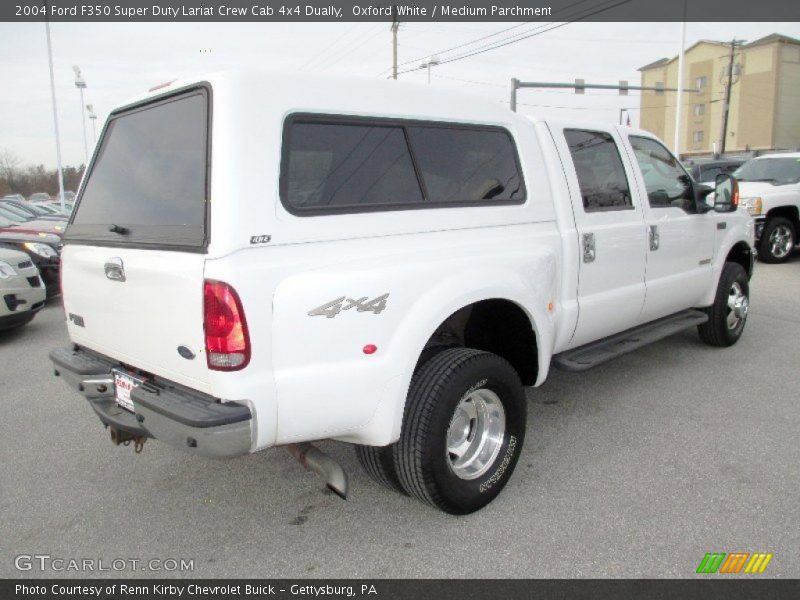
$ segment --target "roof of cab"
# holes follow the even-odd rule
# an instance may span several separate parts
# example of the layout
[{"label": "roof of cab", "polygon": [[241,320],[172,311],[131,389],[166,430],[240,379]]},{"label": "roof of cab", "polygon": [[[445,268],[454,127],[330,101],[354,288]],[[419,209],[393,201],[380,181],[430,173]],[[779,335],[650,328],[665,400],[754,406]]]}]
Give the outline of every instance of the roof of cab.
[{"label": "roof of cab", "polygon": [[189,79],[180,79],[156,87],[121,104],[117,110],[176,92],[181,89],[204,83],[210,84],[215,103],[219,97],[243,96],[256,97],[262,104],[267,98],[271,110],[285,114],[296,112],[366,115],[381,117],[438,119],[443,121],[502,124],[520,123],[522,118],[502,103],[486,99],[472,94],[408,82],[371,78],[346,77],[317,74],[239,70],[224,70]]}]

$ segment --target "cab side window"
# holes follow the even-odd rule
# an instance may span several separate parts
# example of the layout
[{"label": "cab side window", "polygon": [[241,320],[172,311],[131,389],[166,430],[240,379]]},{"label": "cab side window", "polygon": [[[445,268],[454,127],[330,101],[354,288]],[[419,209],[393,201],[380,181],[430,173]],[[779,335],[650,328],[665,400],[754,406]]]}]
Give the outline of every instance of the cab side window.
[{"label": "cab side window", "polygon": [[612,136],[606,132],[569,129],[565,129],[564,133],[572,158],[580,188],[585,211],[589,212],[632,209],[632,201],[629,187],[623,164],[616,144]]},{"label": "cab side window", "polygon": [[691,213],[696,212],[692,182],[689,175],[675,157],[661,144],[649,138],[634,136],[629,136],[630,141],[639,166],[643,175],[650,206],[654,208],[663,208],[676,207]]}]

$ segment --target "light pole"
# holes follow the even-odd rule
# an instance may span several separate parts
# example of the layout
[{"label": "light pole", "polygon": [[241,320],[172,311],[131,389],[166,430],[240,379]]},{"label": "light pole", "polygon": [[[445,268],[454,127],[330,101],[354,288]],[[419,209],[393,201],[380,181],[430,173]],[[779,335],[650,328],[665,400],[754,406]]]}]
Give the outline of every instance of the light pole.
[{"label": "light pole", "polygon": [[420,68],[427,68],[427,82],[430,86],[431,80],[431,67],[440,64],[440,62],[437,56],[430,56],[424,61],[420,64]]},{"label": "light pole", "polygon": [[83,91],[87,86],[85,80],[82,78],[80,68],[77,66],[73,66],[73,70],[75,74],[75,86],[80,92],[81,113],[85,155],[85,165],[88,164],[88,144],[85,123],[86,115],[84,111],[84,106],[85,108]]},{"label": "light pole", "polygon": [[86,107],[88,114],[89,119],[91,120],[93,133],[93,143],[95,146],[97,142],[96,131],[96,124],[97,116],[93,109],[93,104],[87,104]]},{"label": "light pole", "polygon": [[[60,208],[64,212],[64,191],[63,174],[61,158],[60,139],[58,120],[58,114],[55,87],[51,37],[50,32],[49,20],[46,19],[45,22],[50,82],[54,127],[58,176]],[[48,6],[45,4],[46,10]]]}]

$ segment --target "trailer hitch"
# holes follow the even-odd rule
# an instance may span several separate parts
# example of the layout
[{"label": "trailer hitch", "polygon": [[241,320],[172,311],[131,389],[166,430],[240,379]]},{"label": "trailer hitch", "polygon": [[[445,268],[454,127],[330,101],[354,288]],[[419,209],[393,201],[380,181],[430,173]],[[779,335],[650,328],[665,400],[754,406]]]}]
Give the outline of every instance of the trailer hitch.
[{"label": "trailer hitch", "polygon": [[140,454],[147,438],[143,436],[137,436],[130,433],[130,432],[113,427],[109,427],[112,443],[118,445],[129,446],[132,441],[134,445],[134,450],[136,454]]}]

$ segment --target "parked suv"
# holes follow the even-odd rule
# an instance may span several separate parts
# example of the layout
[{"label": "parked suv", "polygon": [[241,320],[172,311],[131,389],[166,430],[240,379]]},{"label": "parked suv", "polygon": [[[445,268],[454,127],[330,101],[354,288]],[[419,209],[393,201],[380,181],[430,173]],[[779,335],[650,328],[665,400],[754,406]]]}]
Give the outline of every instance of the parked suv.
[{"label": "parked suv", "polygon": [[577,373],[686,328],[697,327],[704,343],[729,347],[740,338],[747,321],[753,240],[752,219],[737,207],[735,179],[720,176],[712,206],[708,188],[696,185],[675,157],[649,132],[578,121],[531,120],[483,99],[399,83],[224,72],[136,98],[113,111],[79,193],[63,249],[62,282],[71,346],[50,352],[56,373],[87,399],[116,444],[133,441],[137,451],[151,437],[195,455],[226,458],[284,444],[342,495],[347,491],[344,472],[309,442],[326,438],[354,443],[362,465],[375,480],[452,513],[469,513],[489,503],[507,483],[519,458],[526,432],[525,386],[542,386],[552,365]]},{"label": "parked suv", "polygon": [[45,298],[45,287],[36,267],[26,254],[21,252],[0,246],[0,331],[6,331],[21,327],[31,321],[44,304]]},{"label": "parked suv", "polygon": [[800,232],[800,153],[787,153],[785,154],[770,154],[751,159],[733,173],[741,183],[740,190],[743,205],[756,219],[756,237],[759,258],[766,263],[779,263],[787,261],[798,242],[798,232]]}]

